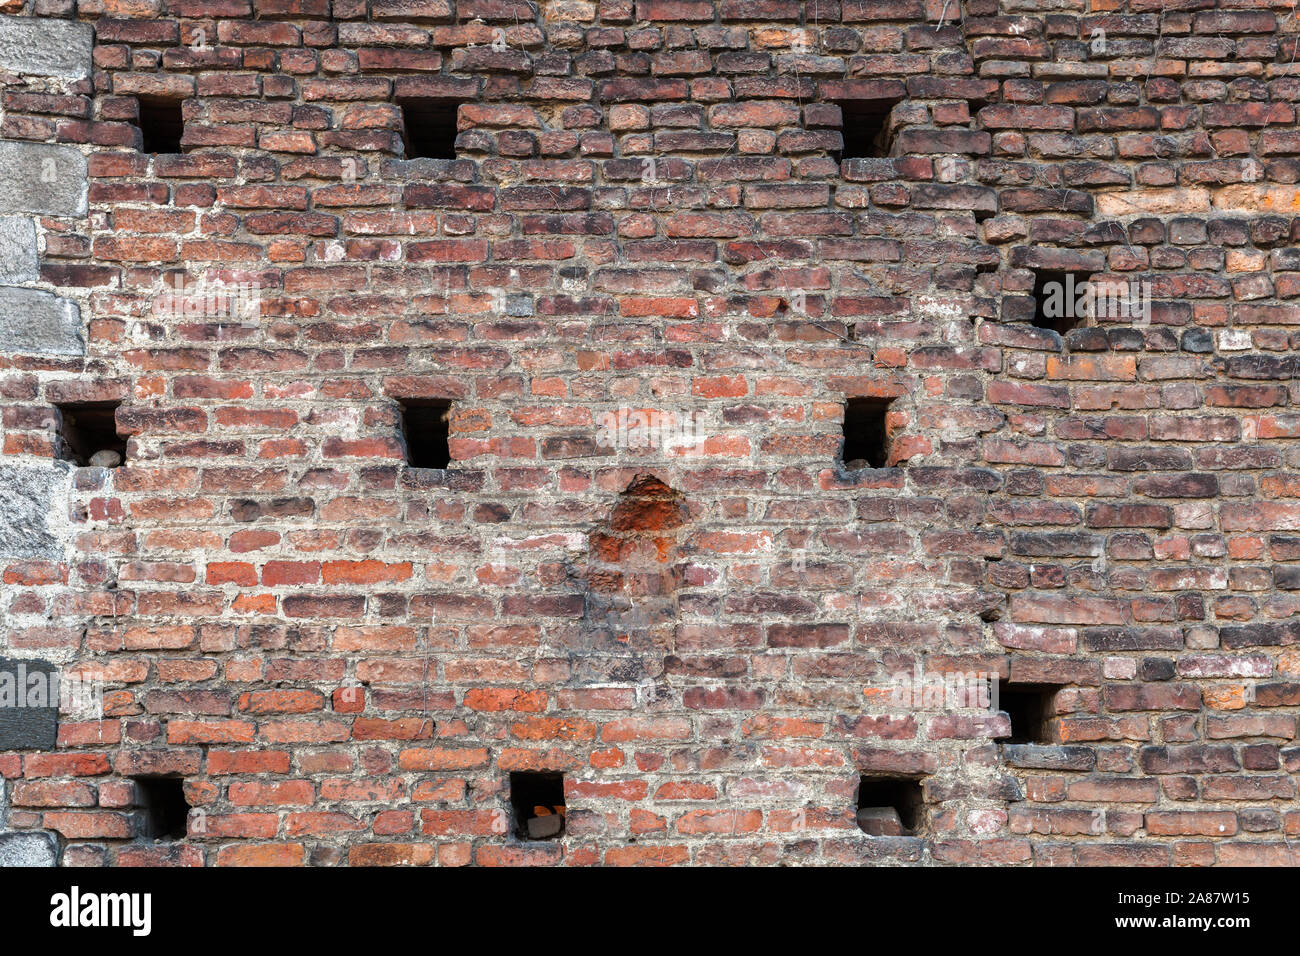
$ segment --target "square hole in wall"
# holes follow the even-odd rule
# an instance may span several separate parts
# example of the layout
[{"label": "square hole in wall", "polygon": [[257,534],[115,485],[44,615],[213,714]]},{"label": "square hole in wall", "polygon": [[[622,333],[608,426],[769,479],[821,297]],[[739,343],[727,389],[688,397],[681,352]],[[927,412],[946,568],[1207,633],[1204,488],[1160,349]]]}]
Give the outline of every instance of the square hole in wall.
[{"label": "square hole in wall", "polygon": [[842,113],[841,132],[845,143],[839,156],[841,160],[858,158],[887,157],[890,153],[893,138],[890,128],[890,122],[894,108],[900,101],[896,98],[886,99],[860,99],[842,100],[837,103]]},{"label": "square hole in wall", "polygon": [[876,836],[908,836],[917,833],[923,821],[924,800],[921,780],[917,778],[863,774],[860,779],[856,817],[858,826],[866,833]]},{"label": "square hole in wall", "polygon": [[1061,687],[1057,685],[1010,684],[1006,682],[998,682],[998,709],[1008,714],[1011,725],[1010,737],[1000,738],[1006,743],[1051,743],[1050,722],[1055,714],[1055,697]]},{"label": "square hole in wall", "polygon": [[846,469],[852,471],[867,468],[881,468],[886,466],[889,451],[886,424],[886,415],[892,400],[879,398],[851,398],[845,404],[841,461]]},{"label": "square hole in wall", "polygon": [[93,465],[116,468],[126,460],[127,441],[117,433],[115,413],[121,402],[67,403],[56,405],[60,416],[61,457],[82,466]]},{"label": "square hole in wall", "polygon": [[459,101],[440,99],[406,99],[397,101],[402,114],[404,153],[406,159],[424,158],[455,159]]},{"label": "square hole in wall", "polygon": [[566,812],[564,793],[563,774],[543,772],[511,772],[510,777],[510,796],[516,833],[521,839],[534,840],[556,839],[563,834]]},{"label": "square hole in wall", "polygon": [[184,124],[181,98],[170,97],[140,96],[138,100],[139,112],[138,126],[142,134],[142,152],[152,154],[173,154],[182,152],[181,142],[184,131]]},{"label": "square hole in wall", "polygon": [[400,401],[402,435],[406,450],[406,460],[411,467],[421,468],[444,469],[450,462],[449,439],[449,421],[451,414],[451,403],[447,400],[425,399],[405,399]]},{"label": "square hole in wall", "polygon": [[178,840],[186,838],[188,816],[190,808],[183,791],[184,781],[179,777],[142,777],[133,778],[136,794],[136,806],[142,811],[140,815],[140,835],[146,839],[161,840]]},{"label": "square hole in wall", "polygon": [[1063,336],[1072,329],[1086,324],[1087,314],[1086,301],[1082,306],[1078,300],[1085,290],[1090,277],[1088,273],[1071,273],[1059,271],[1041,270],[1035,272],[1034,300],[1035,312],[1032,324],[1037,328],[1052,330]]}]

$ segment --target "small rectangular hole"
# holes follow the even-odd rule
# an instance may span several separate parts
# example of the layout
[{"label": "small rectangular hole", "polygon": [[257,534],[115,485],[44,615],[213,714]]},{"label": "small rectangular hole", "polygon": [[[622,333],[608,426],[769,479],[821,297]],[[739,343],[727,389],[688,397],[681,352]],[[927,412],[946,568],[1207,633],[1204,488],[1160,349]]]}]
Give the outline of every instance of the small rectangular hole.
[{"label": "small rectangular hole", "polygon": [[844,100],[837,102],[842,114],[841,129],[844,145],[840,155],[841,160],[859,158],[886,157],[891,153],[893,137],[890,124],[894,107],[901,101],[896,98],[884,99],[860,99]]},{"label": "small rectangular hole", "polygon": [[845,405],[841,461],[846,469],[852,471],[868,468],[881,468],[887,466],[889,447],[886,420],[887,411],[892,400],[880,398],[852,398]]},{"label": "small rectangular hole", "polygon": [[146,839],[171,841],[184,839],[187,834],[187,824],[190,807],[184,795],[184,780],[179,777],[142,777],[133,778],[136,794],[136,806],[141,809],[140,819],[140,835]]},{"label": "small rectangular hole", "polygon": [[516,834],[522,839],[537,840],[555,839],[563,835],[566,815],[563,774],[546,772],[511,772],[510,777],[510,799],[512,807]]},{"label": "small rectangular hole", "polygon": [[870,775],[865,774],[860,777],[856,817],[859,828],[872,836],[905,836],[917,834],[923,822],[924,801],[921,780],[917,778]]},{"label": "small rectangular hole", "polygon": [[1002,738],[1004,743],[1051,743],[1050,723],[1055,713],[1055,697],[1061,687],[1057,685],[1034,685],[999,682],[997,708],[1009,716],[1011,725],[1010,737]]},{"label": "small rectangular hole", "polygon": [[127,441],[117,433],[115,413],[121,402],[64,403],[56,405],[60,415],[61,457],[82,466],[94,464],[105,467],[117,467],[126,460]]},{"label": "small rectangular hole", "polygon": [[407,159],[423,158],[455,159],[459,101],[438,99],[405,99],[397,102],[402,112],[404,155]]},{"label": "small rectangular hole", "polygon": [[416,468],[445,469],[450,462],[449,433],[449,422],[451,415],[451,404],[449,400],[426,399],[405,399],[400,402],[402,438],[405,445],[407,464]]},{"label": "small rectangular hole", "polygon": [[1041,270],[1036,272],[1034,293],[1035,313],[1033,324],[1037,328],[1054,331],[1063,336],[1071,330],[1086,324],[1086,302],[1084,308],[1079,308],[1079,298],[1090,278],[1089,273],[1071,273],[1060,271]]},{"label": "small rectangular hole", "polygon": [[142,152],[150,154],[173,154],[182,152],[181,142],[184,132],[184,124],[181,99],[172,97],[157,97],[143,96],[138,98],[139,117],[138,126],[142,134]]}]

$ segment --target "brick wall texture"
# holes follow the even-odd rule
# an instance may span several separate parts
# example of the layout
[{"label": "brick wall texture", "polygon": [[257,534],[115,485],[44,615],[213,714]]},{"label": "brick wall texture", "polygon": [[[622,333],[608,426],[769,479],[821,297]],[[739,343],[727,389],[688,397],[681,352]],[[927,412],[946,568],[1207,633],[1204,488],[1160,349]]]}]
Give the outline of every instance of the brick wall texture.
[{"label": "brick wall texture", "polygon": [[[45,661],[103,688],[103,719],[64,709],[55,746],[0,749],[0,851],[74,865],[868,864],[1143,865],[1297,864],[1300,691],[1300,186],[1300,25],[1289,1],[1247,0],[0,0],[0,657]],[[899,702],[897,676],[977,673],[1047,694],[1041,740],[1011,743],[1008,712],[928,698]],[[1093,313],[1063,334],[1035,323],[1036,288],[1049,272],[1145,287],[1151,308],[1140,315]],[[67,459],[58,405],[114,401],[126,464],[84,468]],[[511,816],[511,772],[563,772],[566,820],[560,839],[520,840]],[[919,783],[922,804],[911,832],[871,836],[854,822],[861,775]],[[455,159],[408,159],[399,102],[418,96],[459,101]],[[889,398],[884,466],[846,471],[840,452],[846,401]],[[401,402],[450,400],[447,469],[407,465]],[[185,838],[150,839],[138,776],[180,777],[191,812]],[[842,117],[860,100],[894,100],[886,155],[840,159]],[[137,111],[158,100],[183,100],[181,153],[144,153]],[[221,280],[253,305],[228,309],[176,293]]]}]

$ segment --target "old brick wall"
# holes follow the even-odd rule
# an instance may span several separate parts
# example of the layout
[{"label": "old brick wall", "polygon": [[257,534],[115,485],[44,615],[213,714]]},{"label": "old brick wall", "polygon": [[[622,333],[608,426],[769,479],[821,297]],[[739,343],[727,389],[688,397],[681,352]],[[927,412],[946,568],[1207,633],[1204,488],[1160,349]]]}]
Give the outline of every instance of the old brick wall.
[{"label": "old brick wall", "polygon": [[[1261,0],[537,0],[0,0],[0,574],[0,658],[52,663],[103,688],[103,717],[64,710],[53,750],[21,721],[0,742],[0,859],[80,865],[954,863],[1179,865],[1297,863],[1300,500],[1295,331],[1300,326],[1298,21],[1290,3]],[[899,704],[895,674],[986,673],[1048,691],[1043,740],[1011,743],[1008,713],[924,699]],[[1149,317],[1093,316],[1064,335],[1034,324],[1035,293],[1048,271],[1149,283]],[[111,402],[128,451],[122,468],[78,467],[68,456],[60,405]],[[511,821],[510,772],[564,773],[565,835],[522,842]],[[456,159],[405,159],[399,102],[415,96],[461,100]],[[861,774],[919,782],[923,803],[909,835],[867,835],[854,822]],[[847,472],[838,458],[847,399],[890,398],[885,466]],[[407,466],[401,400],[451,400],[448,469]],[[839,160],[841,104],[895,99],[888,156]],[[136,777],[182,777],[191,819],[184,839],[150,840]],[[183,99],[183,153],[142,153],[138,102]],[[175,308],[177,284],[220,280],[254,293],[251,312]],[[688,445],[619,440],[629,411],[696,432]]]}]

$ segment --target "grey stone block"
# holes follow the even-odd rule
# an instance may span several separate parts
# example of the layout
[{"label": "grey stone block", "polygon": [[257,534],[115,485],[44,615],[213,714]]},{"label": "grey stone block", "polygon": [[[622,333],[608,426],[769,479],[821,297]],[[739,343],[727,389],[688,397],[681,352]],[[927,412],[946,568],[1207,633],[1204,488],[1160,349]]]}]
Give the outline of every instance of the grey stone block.
[{"label": "grey stone block", "polygon": [[533,296],[525,294],[511,294],[506,296],[505,307],[505,314],[512,317],[531,317],[535,314]]},{"label": "grey stone block", "polygon": [[73,147],[21,142],[0,141],[0,214],[13,213],[79,217],[86,215],[88,188],[86,157]]},{"label": "grey stone block", "polygon": [[528,836],[532,839],[545,839],[557,836],[563,831],[564,818],[555,813],[544,816],[531,817],[527,821]]},{"label": "grey stone block", "polygon": [[0,833],[0,867],[53,867],[57,864],[58,850],[57,841],[53,833],[46,831],[32,831],[28,832],[18,832]]},{"label": "grey stone block", "polygon": [[0,658],[0,750],[53,750],[57,742],[59,684],[57,667],[49,662],[36,659],[17,660]]},{"label": "grey stone block", "polygon": [[0,287],[0,352],[15,352],[37,354],[85,355],[85,346],[81,333],[80,310],[76,303],[40,290],[12,287]]},{"label": "grey stone block", "polygon": [[93,27],[71,20],[49,18],[0,16],[0,70],[26,75],[63,77],[73,79],[89,77],[92,67]]},{"label": "grey stone block", "polygon": [[67,465],[52,464],[48,466],[0,465],[0,557],[27,559],[57,560],[63,557],[64,543],[62,534],[54,526],[61,514],[66,522],[67,500]]},{"label": "grey stone block", "polygon": [[35,280],[38,274],[36,233],[34,222],[27,217],[0,217],[0,282],[20,283]]}]

